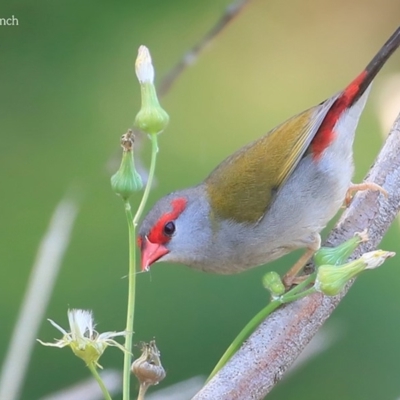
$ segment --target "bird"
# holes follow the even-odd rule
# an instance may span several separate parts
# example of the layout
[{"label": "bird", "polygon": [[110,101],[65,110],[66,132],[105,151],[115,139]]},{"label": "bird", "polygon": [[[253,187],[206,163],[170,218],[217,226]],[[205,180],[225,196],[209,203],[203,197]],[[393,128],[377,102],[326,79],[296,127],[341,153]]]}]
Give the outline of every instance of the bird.
[{"label": "bird", "polygon": [[307,250],[285,277],[285,284],[291,285],[302,268],[321,245],[321,231],[340,209],[350,188],[361,189],[380,189],[373,182],[352,186],[353,166],[353,143],[358,122],[365,105],[374,78],[389,58],[400,45],[400,28],[399,26],[362,72],[343,90],[317,105],[292,117],[256,140],[246,145],[222,161],[200,184],[168,194],[156,202],[140,224],[137,241],[141,252],[141,271],[148,271],[153,263],[163,261],[183,264],[198,270],[220,274],[234,274],[268,263],[300,247]]}]

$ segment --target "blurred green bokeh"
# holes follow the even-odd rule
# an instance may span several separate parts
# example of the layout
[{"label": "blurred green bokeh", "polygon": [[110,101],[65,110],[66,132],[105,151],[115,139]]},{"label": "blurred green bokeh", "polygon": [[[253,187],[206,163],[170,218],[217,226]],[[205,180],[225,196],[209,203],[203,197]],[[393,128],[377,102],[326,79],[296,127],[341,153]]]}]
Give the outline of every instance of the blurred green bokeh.
[{"label": "blurred green bokeh", "polygon": [[[38,245],[58,201],[73,185],[82,193],[82,206],[47,315],[65,327],[67,307],[94,309],[99,331],[122,330],[125,325],[127,278],[127,231],[122,202],[111,192],[109,178],[119,165],[119,136],[131,127],[141,99],[133,68],[138,46],[144,43],[151,50],[158,80],[175,64],[181,55],[213,25],[230,0],[114,1],[44,1],[35,3],[22,0],[0,5],[0,17],[16,16],[19,26],[0,26],[0,73],[1,169],[2,187],[0,217],[3,226],[0,250],[0,306],[1,310],[0,361],[4,358]],[[287,118],[333,94],[355,77],[399,24],[400,6],[399,0],[307,1],[293,0],[289,2],[255,0],[212,42],[193,67],[186,70],[162,102],[172,121],[161,138],[156,188],[151,195],[150,205],[166,192],[200,182],[222,158]],[[268,296],[260,283],[265,267],[234,276],[208,275],[170,264],[156,264],[149,274],[139,274],[135,342],[156,338],[168,376],[160,387],[200,374],[207,375],[233,338],[249,319],[264,306]],[[400,396],[399,364],[400,354],[400,279],[397,256],[382,268],[362,276],[327,324],[339,335],[331,347],[287,378],[270,394],[269,399],[393,399]],[[34,400],[90,375],[82,363],[69,352],[36,346],[22,395],[23,400]],[[380,85],[388,74],[400,71],[400,52],[393,57],[378,78],[359,128],[355,147],[356,181],[361,181],[382,143],[376,106]],[[399,226],[394,224],[381,247],[400,252]],[[106,367],[122,368],[121,352],[109,350],[100,362]],[[44,320],[39,336],[48,342],[58,333]],[[294,253],[273,264],[280,273],[298,257]],[[147,164],[149,143],[144,141],[143,161]]]}]

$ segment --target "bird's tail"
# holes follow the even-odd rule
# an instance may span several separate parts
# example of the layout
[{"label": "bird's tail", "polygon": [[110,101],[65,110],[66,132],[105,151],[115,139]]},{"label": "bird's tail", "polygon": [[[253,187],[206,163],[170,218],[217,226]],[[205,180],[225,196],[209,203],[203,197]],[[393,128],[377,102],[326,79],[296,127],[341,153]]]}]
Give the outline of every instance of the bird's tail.
[{"label": "bird's tail", "polygon": [[400,45],[400,27],[396,29],[396,30],[386,42],[360,75],[349,84],[339,97],[338,100],[342,99],[343,105],[346,109],[350,107],[360,98],[389,58]]}]

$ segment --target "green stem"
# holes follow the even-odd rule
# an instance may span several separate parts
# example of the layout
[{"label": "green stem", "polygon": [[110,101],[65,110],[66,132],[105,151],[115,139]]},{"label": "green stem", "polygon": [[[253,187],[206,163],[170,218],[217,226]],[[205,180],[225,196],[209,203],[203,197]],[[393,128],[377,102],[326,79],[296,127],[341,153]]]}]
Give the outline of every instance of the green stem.
[{"label": "green stem", "polygon": [[135,227],[136,227],[145,207],[151,188],[155,170],[156,162],[156,158],[158,151],[157,135],[151,133],[150,137],[152,145],[151,159],[150,166],[149,174],[147,182],[142,199],[140,203],[134,218],[133,223]]},{"label": "green stem", "polygon": [[98,383],[102,391],[105,400],[112,400],[112,399],[105,385],[100,376],[94,363],[91,363],[87,365],[92,374]]},{"label": "green stem", "polygon": [[280,298],[282,304],[286,304],[297,300],[303,298],[308,295],[315,293],[316,293],[316,289],[313,287],[310,288],[300,293],[282,296],[281,300]]},{"label": "green stem", "polygon": [[123,384],[123,400],[130,400],[130,378],[131,374],[130,370],[132,361],[132,340],[134,328],[135,297],[136,279],[136,227],[143,211],[149,195],[155,170],[157,151],[158,153],[157,139],[157,135],[151,135],[152,147],[150,170],[147,183],[139,207],[134,217],[132,216],[131,207],[129,201],[125,201],[125,210],[127,218],[129,235],[129,272],[128,276],[129,282],[126,329],[125,346],[126,350],[124,357]]},{"label": "green stem", "polygon": [[132,361],[132,341],[134,321],[135,301],[136,271],[136,262],[135,229],[129,201],[125,201],[125,210],[128,224],[129,240],[129,270],[128,277],[129,283],[126,328],[125,345],[126,352],[124,354],[123,385],[123,400],[129,400],[130,396],[130,369]]},{"label": "green stem", "polygon": [[304,297],[317,291],[313,287],[305,289],[315,278],[315,273],[309,276],[308,278],[280,297],[271,301],[268,305],[253,317],[234,340],[225,352],[211,373],[207,381],[211,379],[228,361],[238,350],[242,344],[267,317],[280,306]]},{"label": "green stem", "polygon": [[236,352],[242,344],[262,321],[282,304],[279,298],[272,301],[263,309],[254,316],[251,320],[242,330],[234,340],[225,352],[211,373],[207,381],[211,379],[227,362]]}]

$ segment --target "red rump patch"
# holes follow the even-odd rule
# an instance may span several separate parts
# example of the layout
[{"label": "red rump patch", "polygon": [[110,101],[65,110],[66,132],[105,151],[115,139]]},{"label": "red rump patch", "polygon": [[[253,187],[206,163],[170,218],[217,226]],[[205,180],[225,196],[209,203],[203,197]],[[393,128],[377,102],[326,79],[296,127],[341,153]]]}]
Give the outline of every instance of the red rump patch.
[{"label": "red rump patch", "polygon": [[171,238],[164,233],[164,227],[167,222],[173,221],[182,213],[186,206],[187,202],[186,198],[178,198],[171,201],[172,212],[167,213],[163,214],[159,220],[156,223],[149,233],[148,237],[149,241],[153,243],[164,244],[168,242]]},{"label": "red rump patch", "polygon": [[343,92],[331,107],[311,143],[311,148],[314,155],[314,159],[319,159],[322,153],[332,142],[335,138],[334,128],[337,122],[344,111],[351,106],[354,100],[359,93],[360,86],[364,80],[367,74],[367,71],[363,71]]}]

